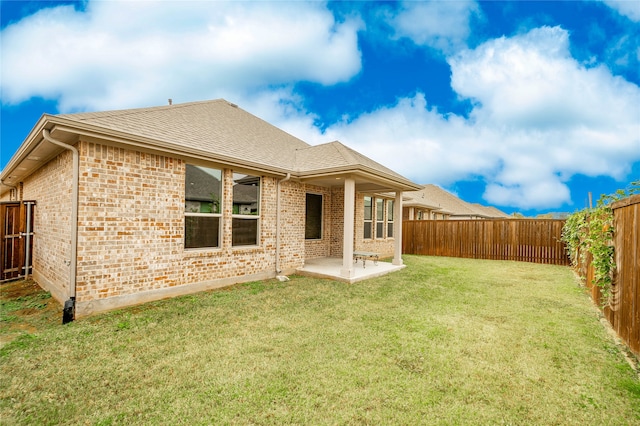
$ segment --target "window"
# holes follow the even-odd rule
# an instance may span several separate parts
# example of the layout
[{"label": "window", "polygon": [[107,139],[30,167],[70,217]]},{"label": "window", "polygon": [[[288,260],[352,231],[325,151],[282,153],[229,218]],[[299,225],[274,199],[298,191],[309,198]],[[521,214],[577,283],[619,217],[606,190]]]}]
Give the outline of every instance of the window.
[{"label": "window", "polygon": [[372,239],[372,197],[368,196],[364,196],[364,231],[363,235],[365,239]]},{"label": "window", "polygon": [[382,199],[376,198],[376,238],[380,239],[385,237],[384,236],[384,200]]},{"label": "window", "polygon": [[222,174],[220,170],[186,164],[185,178],[185,227],[184,240],[185,248],[219,247],[220,235]]},{"label": "window", "polygon": [[237,246],[258,245],[259,223],[260,177],[236,173],[233,173],[233,191],[232,224],[232,245]]},{"label": "window", "polygon": [[322,239],[322,195],[307,193],[306,198],[305,232],[305,239]]},{"label": "window", "polygon": [[394,220],[394,200],[387,200],[387,237],[389,238],[393,238]]}]

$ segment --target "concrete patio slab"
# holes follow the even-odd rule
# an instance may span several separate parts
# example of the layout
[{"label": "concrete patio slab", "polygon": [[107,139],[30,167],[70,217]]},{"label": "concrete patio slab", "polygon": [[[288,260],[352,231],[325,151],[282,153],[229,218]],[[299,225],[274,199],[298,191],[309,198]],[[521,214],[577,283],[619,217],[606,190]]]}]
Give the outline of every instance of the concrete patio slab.
[{"label": "concrete patio slab", "polygon": [[375,265],[373,261],[368,260],[364,266],[361,261],[353,264],[353,276],[348,278],[341,276],[342,264],[342,258],[324,257],[326,258],[307,259],[303,267],[297,269],[297,273],[301,275],[331,279],[348,283],[352,283],[380,276],[403,269],[407,265],[394,265],[388,262],[380,261]]}]

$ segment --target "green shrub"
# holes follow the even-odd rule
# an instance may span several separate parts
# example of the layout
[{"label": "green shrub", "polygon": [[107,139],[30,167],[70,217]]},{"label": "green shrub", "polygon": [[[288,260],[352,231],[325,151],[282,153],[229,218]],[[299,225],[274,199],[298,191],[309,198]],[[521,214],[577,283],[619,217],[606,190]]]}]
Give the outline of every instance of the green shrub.
[{"label": "green shrub", "polygon": [[584,209],[569,216],[566,221],[562,233],[562,239],[565,243],[573,265],[577,267],[580,263],[586,262],[587,253],[591,254],[594,271],[594,284],[600,288],[603,306],[610,303],[615,265],[615,250],[613,244],[615,228],[613,213],[611,205],[614,202],[640,192],[640,181],[633,181],[627,189],[617,191],[611,195],[602,195],[598,201],[595,208]]}]

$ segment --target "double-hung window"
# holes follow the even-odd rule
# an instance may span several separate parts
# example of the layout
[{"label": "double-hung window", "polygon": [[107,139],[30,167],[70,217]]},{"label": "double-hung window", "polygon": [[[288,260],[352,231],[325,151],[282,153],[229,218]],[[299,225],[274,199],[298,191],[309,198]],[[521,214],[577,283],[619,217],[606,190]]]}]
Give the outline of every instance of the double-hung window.
[{"label": "double-hung window", "polygon": [[260,177],[237,173],[233,173],[233,200],[232,223],[232,246],[251,246],[259,244],[260,197]]},{"label": "double-hung window", "polygon": [[222,206],[222,174],[221,170],[187,164],[185,176],[185,227],[184,240],[185,248],[220,247],[221,218]]},{"label": "double-hung window", "polygon": [[372,203],[372,197],[368,196],[364,196],[364,226],[363,239],[372,239],[372,218],[373,220],[372,211],[373,208]]},{"label": "double-hung window", "polygon": [[387,205],[387,237],[389,238],[393,238],[394,220],[394,200],[388,200],[386,201]]},{"label": "double-hung window", "polygon": [[381,239],[385,237],[384,232],[384,215],[385,211],[384,206],[384,200],[376,197],[376,238]]}]

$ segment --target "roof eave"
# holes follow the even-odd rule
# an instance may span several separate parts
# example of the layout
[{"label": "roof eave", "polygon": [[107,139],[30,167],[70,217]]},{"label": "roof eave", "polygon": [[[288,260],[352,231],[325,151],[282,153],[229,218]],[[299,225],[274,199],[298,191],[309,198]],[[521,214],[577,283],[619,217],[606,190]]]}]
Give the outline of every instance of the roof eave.
[{"label": "roof eave", "polygon": [[[183,158],[191,158],[218,163],[247,170],[251,170],[271,175],[286,176],[290,171],[285,169],[266,165],[226,156],[213,155],[209,152],[195,149],[191,149],[169,143],[159,140],[131,134],[55,116],[44,114],[35,125],[7,165],[0,174],[0,179],[3,184],[0,188],[0,194],[4,194],[17,183],[23,180],[36,170],[32,168],[21,173],[14,173],[16,170],[43,141],[42,129],[50,130],[52,134],[56,132],[105,140],[118,144],[169,154]],[[62,148],[56,147],[52,151],[57,153],[62,152]],[[48,158],[42,160],[42,165],[53,157]],[[14,178],[10,182],[6,182],[10,176]]]},{"label": "roof eave", "polygon": [[[0,182],[2,182],[2,186],[0,186],[0,195],[6,193],[9,189],[14,187],[13,183],[19,182],[30,173],[23,173],[15,174],[16,169],[21,165],[42,142],[42,131],[45,129],[51,129],[50,123],[52,116],[48,114],[43,114],[36,123],[4,168],[0,173]],[[12,179],[10,183],[6,183],[9,177],[16,175],[16,179]],[[64,149],[59,148],[60,152]],[[17,179],[17,182],[12,181]]]},{"label": "roof eave", "polygon": [[405,178],[390,175],[386,173],[361,165],[344,166],[304,171],[297,171],[291,174],[299,179],[309,179],[340,175],[352,175],[364,177],[374,180],[385,182],[391,186],[394,190],[409,191],[413,191],[420,188],[420,185],[416,184]]}]

